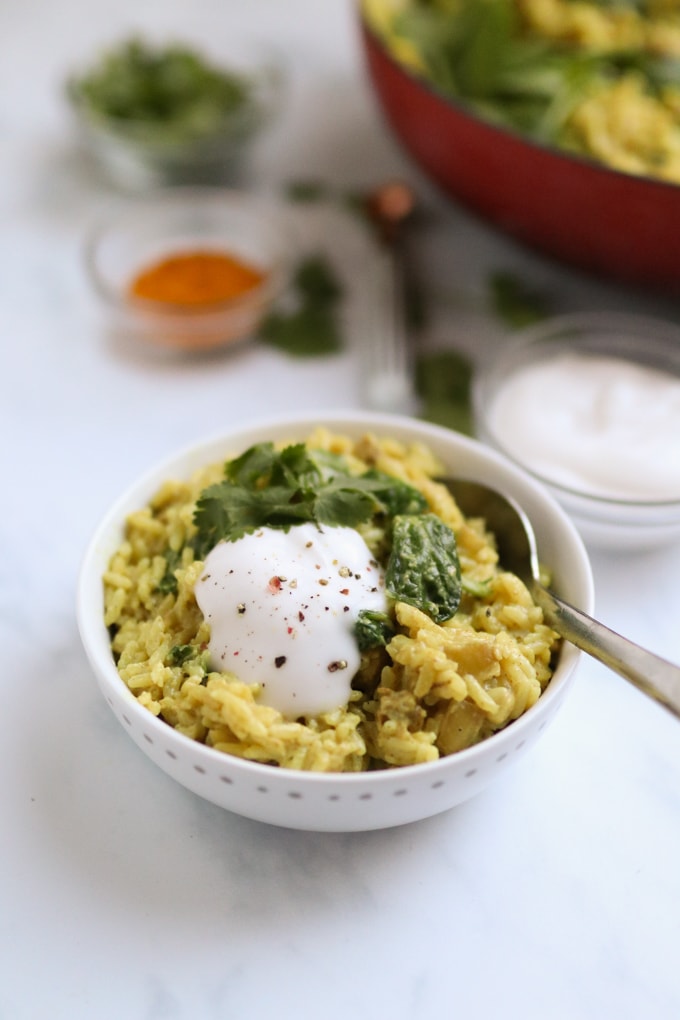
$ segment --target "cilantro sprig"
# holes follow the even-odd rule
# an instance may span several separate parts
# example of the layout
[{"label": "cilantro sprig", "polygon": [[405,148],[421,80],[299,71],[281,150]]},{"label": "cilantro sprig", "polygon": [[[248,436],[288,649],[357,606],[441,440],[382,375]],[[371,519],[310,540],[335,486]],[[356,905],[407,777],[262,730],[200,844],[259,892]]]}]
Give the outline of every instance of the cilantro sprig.
[{"label": "cilantro sprig", "polygon": [[262,342],[295,357],[313,357],[338,353],[342,347],[339,308],[342,295],[342,288],[336,277],[334,270],[326,258],[317,253],[304,258],[295,271],[291,285],[293,308],[276,308],[266,317],[261,325],[259,335]]},{"label": "cilantro sprig", "polygon": [[253,445],[240,456],[226,463],[224,480],[209,487],[199,497],[194,513],[196,532],[194,542],[196,554],[202,558],[221,540],[233,541],[263,526],[287,529],[294,525],[310,522],[322,525],[355,527],[371,518],[375,513],[422,512],[426,503],[417,489],[374,468],[357,476],[349,472],[345,461],[339,456],[323,451],[310,451],[304,443],[292,444],[278,451],[272,442]]}]

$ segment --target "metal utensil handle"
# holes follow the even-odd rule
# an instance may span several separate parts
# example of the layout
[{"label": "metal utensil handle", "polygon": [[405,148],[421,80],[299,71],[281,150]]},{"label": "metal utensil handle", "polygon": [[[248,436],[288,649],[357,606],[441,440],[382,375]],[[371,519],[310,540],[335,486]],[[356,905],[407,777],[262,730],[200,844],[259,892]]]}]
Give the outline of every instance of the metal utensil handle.
[{"label": "metal utensil handle", "polygon": [[535,584],[533,593],[536,600],[543,610],[546,622],[570,642],[610,668],[680,718],[680,667],[673,664],[623,637],[557,597],[539,584]]},{"label": "metal utensil handle", "polygon": [[371,409],[408,415],[417,413],[419,404],[415,389],[414,354],[407,330],[405,300],[405,272],[402,254],[396,242],[389,246],[384,246],[378,254],[375,270],[377,285],[375,299],[376,312],[371,333],[364,338],[362,383],[366,402]]}]

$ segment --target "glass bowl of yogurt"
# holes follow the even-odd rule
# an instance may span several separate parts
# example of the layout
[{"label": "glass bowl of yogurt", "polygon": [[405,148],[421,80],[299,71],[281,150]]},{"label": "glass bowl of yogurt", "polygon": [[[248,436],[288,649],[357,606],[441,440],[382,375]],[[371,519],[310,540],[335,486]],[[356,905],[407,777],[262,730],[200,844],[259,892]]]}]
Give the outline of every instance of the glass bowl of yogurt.
[{"label": "glass bowl of yogurt", "polygon": [[477,435],[543,483],[571,516],[587,543],[607,549],[643,549],[680,541],[680,329],[671,323],[643,316],[609,313],[573,314],[546,320],[524,331],[480,371],[473,394]]}]

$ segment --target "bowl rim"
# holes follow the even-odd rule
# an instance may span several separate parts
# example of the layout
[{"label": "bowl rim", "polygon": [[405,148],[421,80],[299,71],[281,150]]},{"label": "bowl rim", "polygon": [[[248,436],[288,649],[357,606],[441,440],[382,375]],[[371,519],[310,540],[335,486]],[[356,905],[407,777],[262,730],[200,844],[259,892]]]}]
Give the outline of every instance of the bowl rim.
[{"label": "bowl rim", "polygon": [[[260,303],[273,301],[284,292],[290,277],[295,241],[283,214],[283,204],[275,202],[274,198],[237,188],[220,187],[213,185],[175,185],[157,188],[144,194],[118,196],[105,212],[101,212],[92,222],[83,242],[82,255],[87,274],[99,299],[110,307],[130,313],[150,313],[157,317],[167,316],[187,318],[195,323],[197,319],[223,316]],[[277,238],[275,255],[261,281],[241,294],[228,299],[192,306],[166,301],[131,296],[109,284],[99,267],[99,249],[109,236],[132,219],[157,212],[165,205],[173,210],[192,205],[208,206],[213,204],[231,208],[236,215],[246,215],[263,224],[270,220],[272,236]],[[229,243],[219,246],[211,241],[206,247],[222,251],[230,251]],[[168,250],[168,257],[178,253],[176,248]]]},{"label": "bowl rim", "polygon": [[[517,332],[510,342],[496,354],[493,361],[481,367],[477,373],[472,388],[473,413],[480,432],[505,457],[541,484],[565,497],[578,501],[580,514],[608,507],[633,511],[671,510],[680,508],[680,497],[659,499],[629,498],[601,495],[554,480],[534,469],[510,451],[496,431],[490,427],[487,412],[499,385],[517,367],[536,363],[528,355],[539,344],[555,343],[555,353],[569,349],[563,334],[573,331],[581,334],[581,343],[598,343],[598,333],[611,332],[617,329],[628,334],[619,350],[607,348],[606,356],[658,368],[660,363],[653,356],[665,353],[676,356],[677,364],[676,378],[680,381],[680,325],[657,316],[616,311],[574,312],[545,318]],[[549,360],[552,354],[547,349],[544,358],[537,354],[535,360]],[[638,347],[637,337],[644,337],[644,343]],[[639,350],[640,358],[634,356]]]},{"label": "bowl rim", "polygon": [[453,112],[493,132],[499,133],[515,143],[541,152],[550,157],[578,165],[587,171],[603,175],[614,175],[622,180],[635,182],[631,187],[657,187],[670,193],[680,189],[680,185],[649,174],[626,172],[582,153],[574,152],[532,137],[508,126],[483,116],[470,104],[463,99],[450,95],[427,78],[396,58],[380,33],[372,24],[366,12],[363,0],[358,0],[360,26],[362,30],[387,61],[415,86],[427,93],[430,97],[451,108]]},{"label": "bowl rim", "polygon": [[578,565],[579,583],[582,587],[582,609],[593,612],[594,585],[589,556],[577,529],[553,496],[526,472],[499,453],[476,440],[437,425],[404,416],[360,411],[337,411],[323,415],[301,414],[254,419],[235,428],[223,430],[176,449],[135,479],[114,502],[94,530],[88,542],[79,569],[76,598],[76,618],[81,640],[102,692],[106,686],[142,724],[208,763],[218,764],[228,760],[231,767],[261,778],[276,776],[295,777],[298,782],[321,784],[330,780],[346,785],[393,783],[396,775],[408,778],[431,775],[449,767],[453,761],[474,763],[515,737],[522,742],[522,731],[531,727],[538,712],[548,717],[554,700],[559,701],[572,680],[582,652],[566,642],[562,646],[557,670],[535,704],[518,718],[476,745],[433,761],[367,772],[312,772],[268,765],[220,752],[181,733],[145,709],[120,679],[111,654],[109,639],[104,623],[101,580],[102,568],[119,541],[125,514],[149,498],[164,478],[214,460],[239,443],[258,441],[245,438],[253,434],[273,432],[283,441],[287,430],[310,433],[316,425],[336,430],[377,431],[409,441],[426,443],[429,437],[480,457],[485,464],[501,468],[540,500],[569,539]]}]

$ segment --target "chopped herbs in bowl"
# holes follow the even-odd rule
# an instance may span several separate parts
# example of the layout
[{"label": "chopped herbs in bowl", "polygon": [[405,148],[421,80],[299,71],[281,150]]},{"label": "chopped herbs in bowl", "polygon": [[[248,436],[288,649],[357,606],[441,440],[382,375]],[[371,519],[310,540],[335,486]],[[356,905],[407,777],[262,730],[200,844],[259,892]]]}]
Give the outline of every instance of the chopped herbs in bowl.
[{"label": "chopped herbs in bowl", "polygon": [[102,53],[89,69],[70,77],[65,88],[88,148],[114,181],[125,186],[171,183],[201,183],[232,178],[237,172],[245,147],[271,115],[281,83],[281,71],[272,65],[246,70],[220,67],[196,49],[180,43],[154,46],[135,36]]}]

